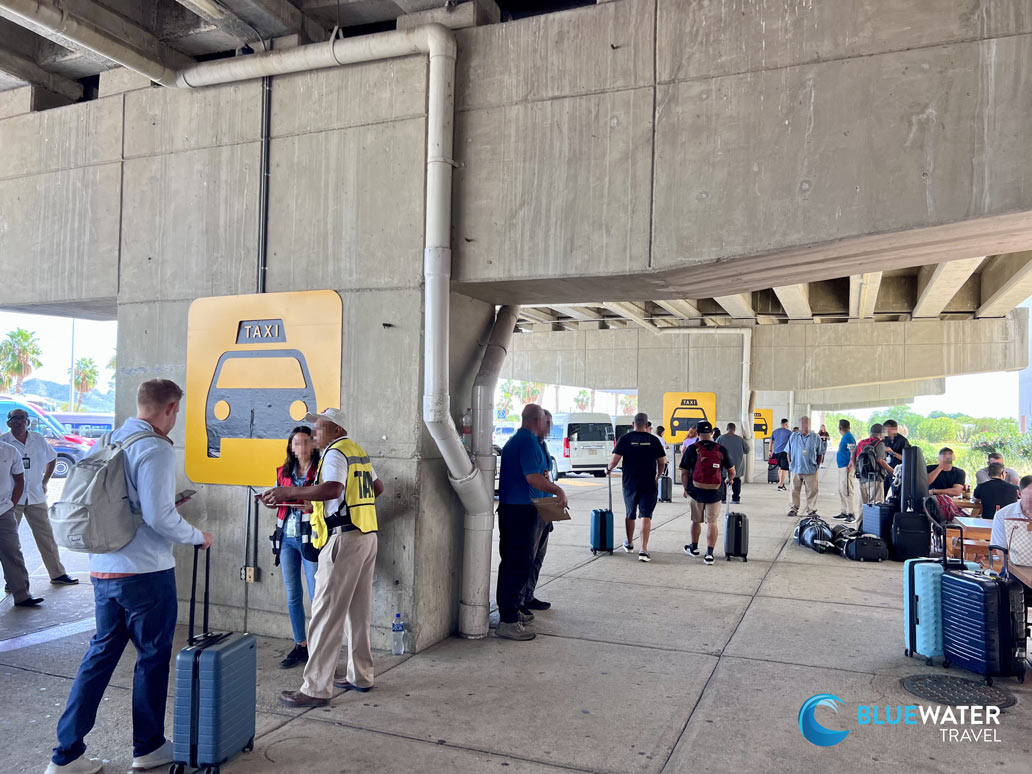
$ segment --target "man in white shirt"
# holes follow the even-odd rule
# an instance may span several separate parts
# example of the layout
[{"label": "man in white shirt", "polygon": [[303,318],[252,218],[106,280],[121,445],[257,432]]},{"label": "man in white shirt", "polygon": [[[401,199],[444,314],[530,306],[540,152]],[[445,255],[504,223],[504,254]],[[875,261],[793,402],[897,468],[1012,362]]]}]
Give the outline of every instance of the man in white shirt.
[{"label": "man in white shirt", "polygon": [[24,470],[25,484],[22,496],[15,504],[15,515],[19,526],[23,517],[28,521],[43,562],[54,585],[74,585],[80,582],[68,575],[61,561],[50,523],[47,510],[47,487],[55,467],[57,455],[42,435],[28,430],[29,417],[25,409],[17,408],[10,411],[7,416],[7,425],[11,430],[0,437],[0,441],[11,445],[20,454]]},{"label": "man in white shirt", "polygon": [[0,443],[0,560],[7,585],[13,595],[15,607],[32,607],[42,602],[43,598],[33,598],[30,593],[29,577],[21,550],[14,508],[14,504],[21,496],[24,485],[24,476],[21,458],[16,449],[8,444]]}]

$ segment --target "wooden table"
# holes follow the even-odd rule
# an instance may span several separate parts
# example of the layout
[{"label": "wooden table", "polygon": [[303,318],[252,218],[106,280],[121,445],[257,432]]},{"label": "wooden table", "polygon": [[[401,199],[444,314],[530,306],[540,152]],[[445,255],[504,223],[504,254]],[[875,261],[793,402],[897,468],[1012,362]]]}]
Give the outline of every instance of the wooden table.
[{"label": "wooden table", "polygon": [[1028,588],[1032,588],[1032,566],[1020,565],[1009,565],[1010,574],[1017,579]]},{"label": "wooden table", "polygon": [[982,506],[979,501],[967,500],[963,498],[952,498],[955,505],[959,508],[968,512],[971,517],[980,517],[982,510]]},{"label": "wooden table", "polygon": [[[972,543],[965,543],[966,548],[971,547],[975,548],[974,555],[986,555],[991,538],[993,520],[973,517],[957,517],[954,521],[962,526],[964,541],[972,541]],[[946,549],[949,557],[957,557],[959,553],[958,547],[953,543],[957,539],[955,530],[946,530],[951,539],[947,541]],[[984,546],[984,551],[978,549]],[[966,550],[966,554],[973,553]],[[970,555],[965,558],[974,558]]]}]

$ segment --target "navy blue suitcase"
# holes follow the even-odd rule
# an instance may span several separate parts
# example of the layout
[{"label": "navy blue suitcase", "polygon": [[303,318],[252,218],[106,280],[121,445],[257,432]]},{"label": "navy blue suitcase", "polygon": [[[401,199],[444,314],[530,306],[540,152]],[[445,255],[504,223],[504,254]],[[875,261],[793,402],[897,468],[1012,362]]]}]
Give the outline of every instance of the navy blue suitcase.
[{"label": "navy blue suitcase", "polygon": [[881,539],[887,543],[891,552],[892,526],[894,516],[897,509],[894,504],[881,502],[864,504],[862,510],[862,531],[858,525],[858,530],[866,534],[870,534]]},{"label": "navy blue suitcase", "polygon": [[989,547],[990,559],[994,550],[1002,551],[1004,557],[1002,575],[950,569],[943,574],[941,584],[941,611],[944,659],[943,666],[957,665],[983,676],[987,684],[992,685],[993,677],[1014,676],[1024,683],[1026,647],[1028,633],[1023,588],[1019,581],[1009,577],[1007,548],[993,545]]},{"label": "navy blue suitcase", "polygon": [[591,512],[590,523],[590,546],[593,556],[601,552],[607,552],[612,556],[614,549],[614,518],[612,508],[612,496],[611,475],[607,474],[609,493],[609,509],[595,509]]},{"label": "navy blue suitcase", "polygon": [[210,551],[206,551],[203,614],[203,633],[194,635],[198,554],[195,548],[190,607],[188,645],[177,654],[175,669],[175,694],[173,714],[173,762],[169,774],[183,774],[187,767],[205,769],[208,774],[219,774],[219,766],[242,752],[253,750],[256,722],[256,638],[250,633],[213,632],[209,630],[209,591]]}]

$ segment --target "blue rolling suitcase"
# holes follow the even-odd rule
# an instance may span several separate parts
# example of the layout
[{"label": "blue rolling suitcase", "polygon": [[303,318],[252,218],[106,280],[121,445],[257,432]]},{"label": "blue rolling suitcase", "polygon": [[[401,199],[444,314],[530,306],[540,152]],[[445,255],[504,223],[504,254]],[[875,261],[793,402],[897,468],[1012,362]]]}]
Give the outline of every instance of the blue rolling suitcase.
[{"label": "blue rolling suitcase", "polygon": [[[943,573],[948,569],[978,571],[978,563],[959,559],[948,559],[945,555],[941,558],[921,558],[909,559],[904,562],[904,654],[908,657],[920,656],[925,658],[929,666],[934,658],[943,657],[943,637],[941,611],[941,589]],[[952,525],[959,529],[961,525]]]},{"label": "blue rolling suitcase", "polygon": [[188,769],[203,769],[206,774],[219,774],[219,767],[241,752],[253,750],[256,723],[256,640],[253,634],[243,633],[213,632],[209,630],[209,593],[210,551],[205,552],[205,581],[203,611],[203,633],[194,637],[196,591],[199,547],[195,547],[190,606],[188,645],[176,656],[173,747],[174,762],[169,770],[170,774],[182,774]]},{"label": "blue rolling suitcase", "polygon": [[943,636],[944,668],[954,664],[983,676],[987,684],[991,685],[994,677],[1014,676],[1024,683],[1026,648],[1028,633],[1023,587],[1019,581],[1009,577],[1007,548],[993,545],[989,547],[990,556],[997,550],[1003,553],[1003,574],[950,569],[942,575],[941,608]]},{"label": "blue rolling suitcase", "polygon": [[607,552],[612,556],[614,549],[614,534],[613,530],[614,520],[612,508],[612,494],[611,475],[607,474],[607,479],[609,491],[609,509],[596,509],[591,512],[590,523],[590,546],[593,556],[601,552]]}]

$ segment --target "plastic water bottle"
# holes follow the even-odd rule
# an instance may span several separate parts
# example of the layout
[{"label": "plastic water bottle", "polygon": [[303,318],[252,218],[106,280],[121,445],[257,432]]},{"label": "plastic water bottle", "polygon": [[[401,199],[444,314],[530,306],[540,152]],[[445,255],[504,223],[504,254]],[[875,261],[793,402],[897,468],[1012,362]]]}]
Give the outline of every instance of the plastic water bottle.
[{"label": "plastic water bottle", "polygon": [[405,645],[404,641],[405,633],[405,627],[400,613],[396,613],[395,619],[392,623],[392,632],[393,636],[392,647],[392,653],[395,655],[402,655],[405,651]]}]

